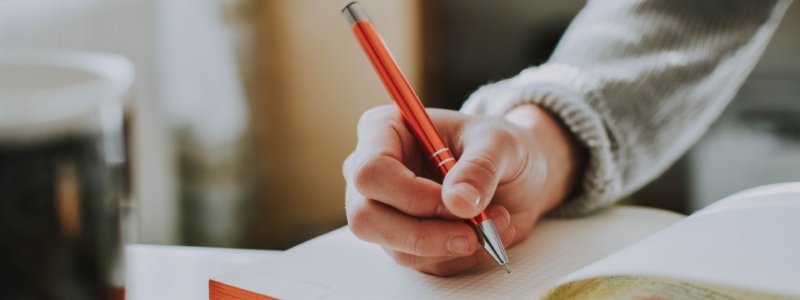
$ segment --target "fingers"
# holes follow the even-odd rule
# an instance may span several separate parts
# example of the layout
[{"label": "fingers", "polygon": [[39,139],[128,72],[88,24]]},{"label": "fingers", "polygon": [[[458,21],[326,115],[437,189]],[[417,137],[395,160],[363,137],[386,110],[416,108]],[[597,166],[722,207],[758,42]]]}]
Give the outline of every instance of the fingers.
[{"label": "fingers", "polygon": [[359,141],[355,151],[346,161],[343,170],[345,178],[361,195],[384,203],[410,215],[429,218],[434,217],[450,219],[457,219],[446,210],[441,200],[441,185],[431,180],[419,176],[411,169],[415,166],[428,167],[421,162],[420,153],[412,136],[404,126],[398,111],[393,107],[380,107],[366,112],[361,118],[358,129]]},{"label": "fingers", "polygon": [[[353,195],[348,195],[347,215],[350,230],[360,239],[383,246],[387,251],[400,265],[418,268],[427,265],[438,263],[445,260],[473,255],[477,252],[483,252],[483,248],[478,241],[473,227],[462,221],[452,221],[433,219],[420,219],[405,215],[379,202],[366,199],[354,199]],[[509,242],[513,240],[513,230],[509,236],[508,228],[512,228],[509,213],[504,207],[494,205],[487,208],[487,212],[493,219],[502,239]]]},{"label": "fingers", "polygon": [[352,195],[353,192],[351,188],[348,192],[347,218],[350,229],[360,239],[403,252],[420,256],[462,256],[471,254],[481,247],[471,226],[462,221],[455,221],[436,219],[426,219],[409,216],[380,202],[364,198],[358,195]]},{"label": "fingers", "polygon": [[380,156],[363,161],[355,170],[352,184],[360,194],[370,199],[376,199],[405,213],[413,216],[429,218],[435,217],[453,219],[452,215],[446,210],[441,200],[441,186],[433,181],[416,175],[398,160],[385,156]]},{"label": "fingers", "polygon": [[[415,255],[384,247],[384,251],[388,254],[400,265],[413,268],[426,273],[441,276],[449,276],[491,261],[491,257],[482,249],[478,250],[470,255],[466,256],[448,256],[428,257]],[[503,216],[495,215],[498,213],[502,215],[501,209],[495,209],[491,206],[486,211],[492,210],[493,218],[498,220],[498,225],[503,226],[502,229],[498,228],[503,244],[507,247],[514,243],[516,238],[516,228],[512,226],[506,221],[508,216]]]},{"label": "fingers", "polygon": [[[495,263],[489,254],[482,250],[470,256],[466,257],[460,257],[418,267],[415,268],[422,272],[439,276],[449,276],[474,268],[482,264],[487,263],[495,264]],[[509,247],[513,243],[516,233],[515,227],[511,226],[510,227],[501,233],[500,232],[501,239],[505,247]]]},{"label": "fingers", "polygon": [[491,131],[473,135],[481,137],[480,139],[465,139],[472,133],[465,133],[464,150],[458,161],[445,178],[442,187],[442,196],[444,204],[454,215],[463,218],[471,218],[480,213],[490,202],[500,181],[516,172],[515,166],[520,164],[523,156],[519,153],[516,138],[508,131],[482,128]]}]

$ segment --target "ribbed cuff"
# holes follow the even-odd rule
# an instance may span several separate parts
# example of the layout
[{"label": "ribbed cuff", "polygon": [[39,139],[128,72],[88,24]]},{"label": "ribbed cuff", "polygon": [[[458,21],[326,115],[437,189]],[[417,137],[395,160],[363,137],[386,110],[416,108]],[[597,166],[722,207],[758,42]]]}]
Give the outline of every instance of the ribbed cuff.
[{"label": "ribbed cuff", "polygon": [[517,106],[525,104],[536,104],[560,119],[573,134],[577,141],[589,150],[590,154],[585,171],[580,181],[580,191],[572,198],[566,199],[548,215],[562,217],[570,217],[583,215],[603,206],[614,202],[621,191],[621,177],[616,167],[616,158],[612,149],[613,144],[605,128],[601,117],[596,108],[603,104],[594,92],[598,84],[588,77],[582,74],[578,68],[561,64],[546,64],[539,67],[527,69],[515,77],[482,87],[470,96],[460,111],[469,114],[496,115],[500,116],[504,115]]}]

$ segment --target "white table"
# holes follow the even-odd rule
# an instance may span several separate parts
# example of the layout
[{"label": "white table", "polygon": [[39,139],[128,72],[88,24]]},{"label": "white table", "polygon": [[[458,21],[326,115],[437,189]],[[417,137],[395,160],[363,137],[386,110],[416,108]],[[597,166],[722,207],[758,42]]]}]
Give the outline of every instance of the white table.
[{"label": "white table", "polygon": [[277,256],[281,251],[214,248],[178,246],[165,246],[135,244],[126,247],[126,300],[193,299],[208,299],[208,280],[213,277],[224,274],[249,265],[256,262]]}]

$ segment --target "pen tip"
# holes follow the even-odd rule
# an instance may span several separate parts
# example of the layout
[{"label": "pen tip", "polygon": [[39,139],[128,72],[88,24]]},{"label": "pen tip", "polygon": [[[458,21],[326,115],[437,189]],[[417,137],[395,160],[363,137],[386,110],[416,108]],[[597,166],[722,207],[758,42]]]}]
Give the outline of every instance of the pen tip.
[{"label": "pen tip", "polygon": [[510,269],[507,264],[505,264],[501,266],[507,271],[507,273],[511,274],[510,273]]}]

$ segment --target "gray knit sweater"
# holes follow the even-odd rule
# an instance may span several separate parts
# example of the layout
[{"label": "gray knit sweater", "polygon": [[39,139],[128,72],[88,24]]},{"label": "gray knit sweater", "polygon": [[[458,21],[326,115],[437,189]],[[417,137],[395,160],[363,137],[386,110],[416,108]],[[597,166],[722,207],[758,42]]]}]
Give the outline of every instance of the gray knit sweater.
[{"label": "gray knit sweater", "polygon": [[560,216],[580,215],[609,204],[634,191],[657,176],[676,160],[700,137],[733,97],[757,62],[791,0],[591,0],[571,24],[549,61],[543,65],[525,70],[515,77],[484,86],[474,93],[463,106],[462,111],[471,114],[503,115],[516,106],[527,103],[537,104],[559,117],[589,151],[590,157],[581,182],[579,195],[562,203],[552,214]]}]

